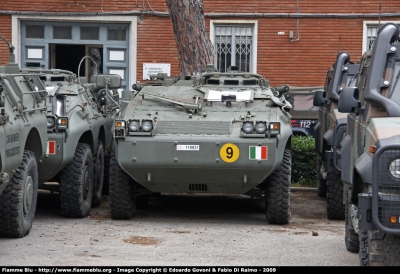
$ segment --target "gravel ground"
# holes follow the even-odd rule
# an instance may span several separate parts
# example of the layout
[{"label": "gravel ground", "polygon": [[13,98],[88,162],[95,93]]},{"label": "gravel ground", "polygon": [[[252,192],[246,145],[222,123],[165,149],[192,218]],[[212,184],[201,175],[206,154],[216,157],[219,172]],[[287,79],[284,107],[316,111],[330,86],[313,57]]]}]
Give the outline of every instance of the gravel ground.
[{"label": "gravel ground", "polygon": [[355,266],[359,265],[358,254],[347,252],[344,242],[344,221],[330,220],[326,219],[326,200],[317,196],[314,191],[291,191],[291,207],[292,217],[288,225],[271,225],[266,220],[263,200],[241,195],[210,195],[200,194],[182,195],[164,194],[159,197],[152,197],[146,210],[140,210],[132,220],[112,220],[110,216],[108,196],[103,196],[103,201],[99,207],[92,209],[88,217],[81,219],[64,218],[60,213],[59,195],[40,190],[38,205],[33,228],[27,237],[20,239],[0,239],[0,266],[7,266]]}]

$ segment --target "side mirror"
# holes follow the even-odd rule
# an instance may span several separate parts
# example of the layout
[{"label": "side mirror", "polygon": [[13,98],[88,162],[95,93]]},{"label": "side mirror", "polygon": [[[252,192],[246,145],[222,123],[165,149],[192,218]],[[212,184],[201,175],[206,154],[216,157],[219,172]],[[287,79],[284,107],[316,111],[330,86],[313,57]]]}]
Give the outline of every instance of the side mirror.
[{"label": "side mirror", "polygon": [[359,91],[357,87],[345,87],[340,93],[338,104],[338,111],[342,113],[348,113],[355,112],[355,109],[361,108],[361,104],[359,100]]},{"label": "side mirror", "polygon": [[96,83],[97,87],[101,88],[105,88],[106,86],[106,82],[108,85],[108,89],[112,89],[119,88],[121,85],[122,80],[120,75],[114,74],[101,74],[96,76]]},{"label": "side mirror", "polygon": [[320,107],[325,105],[327,102],[326,98],[326,94],[323,90],[319,90],[315,92],[313,100],[313,105],[316,106]]}]

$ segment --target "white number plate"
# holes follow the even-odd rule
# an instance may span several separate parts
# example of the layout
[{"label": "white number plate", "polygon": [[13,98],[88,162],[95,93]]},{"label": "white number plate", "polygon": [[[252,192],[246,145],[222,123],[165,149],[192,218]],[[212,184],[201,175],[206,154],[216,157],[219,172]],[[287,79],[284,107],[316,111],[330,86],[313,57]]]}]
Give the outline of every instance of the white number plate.
[{"label": "white number plate", "polygon": [[177,145],[177,150],[193,151],[199,151],[199,145]]}]

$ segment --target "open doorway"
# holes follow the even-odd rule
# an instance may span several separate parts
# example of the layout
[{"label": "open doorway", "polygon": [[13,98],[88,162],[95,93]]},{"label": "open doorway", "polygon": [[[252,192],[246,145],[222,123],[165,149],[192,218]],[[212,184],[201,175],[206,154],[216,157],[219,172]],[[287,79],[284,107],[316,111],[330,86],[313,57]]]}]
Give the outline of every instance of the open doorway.
[{"label": "open doorway", "polygon": [[[52,68],[66,70],[70,71],[74,73],[78,76],[83,77],[91,76],[96,73],[101,74],[103,73],[103,51],[101,45],[84,45],[62,44],[49,44],[50,52],[50,67]],[[81,61],[85,56],[89,56],[92,58],[87,58],[81,63],[79,74],[78,72],[78,68]],[[96,63],[96,66],[93,62],[93,59]]]}]

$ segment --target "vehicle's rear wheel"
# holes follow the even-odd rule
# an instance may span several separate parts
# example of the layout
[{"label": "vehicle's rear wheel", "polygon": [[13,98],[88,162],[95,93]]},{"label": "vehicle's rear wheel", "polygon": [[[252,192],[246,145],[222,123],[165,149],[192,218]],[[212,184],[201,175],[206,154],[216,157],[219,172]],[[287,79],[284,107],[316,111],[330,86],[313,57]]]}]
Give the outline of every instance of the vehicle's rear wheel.
[{"label": "vehicle's rear wheel", "polygon": [[22,162],[11,179],[11,181],[0,196],[0,237],[4,237],[21,238],[28,235],[32,226],[37,204],[38,186],[38,175],[36,158],[33,152],[29,151],[24,151]]},{"label": "vehicle's rear wheel", "polygon": [[75,155],[71,162],[61,171],[60,180],[60,197],[62,214],[68,217],[73,217],[82,218],[87,216],[91,208],[93,193],[93,159],[91,150],[89,145],[84,143],[78,143],[75,153]]},{"label": "vehicle's rear wheel", "polygon": [[351,209],[352,205],[350,195],[350,191],[349,189],[346,193],[345,215],[345,244],[348,251],[355,252],[353,253],[359,252],[359,236],[356,232],[353,226],[352,218],[351,213]]},{"label": "vehicle's rear wheel", "polygon": [[98,140],[98,147],[94,163],[94,175],[93,192],[92,207],[96,207],[100,205],[103,193],[104,179],[104,150],[102,141]]},{"label": "vehicle's rear wheel", "polygon": [[291,216],[290,209],[290,195],[291,173],[291,154],[290,150],[285,150],[284,153],[283,160],[279,168],[272,173],[267,180],[264,190],[265,195],[266,199],[265,203],[266,211],[266,215],[267,219],[270,224],[288,224]]},{"label": "vehicle's rear wheel", "polygon": [[110,202],[111,217],[114,219],[132,219],[136,212],[136,200],[133,194],[133,187],[135,182],[120,166],[116,158],[115,149],[114,147],[111,153],[110,172],[109,192]]},{"label": "vehicle's rear wheel", "polygon": [[388,234],[378,230],[373,231],[369,230],[360,233],[360,254],[359,252],[361,266],[396,266],[400,265],[400,260],[398,255],[400,251],[400,240],[399,236]]},{"label": "vehicle's rear wheel", "polygon": [[328,172],[327,179],[327,215],[328,219],[341,220],[345,220],[345,206],[343,202],[343,183],[341,180],[341,174],[338,170],[331,171],[333,172]]},{"label": "vehicle's rear wheel", "polygon": [[323,177],[321,173],[322,161],[321,157],[317,154],[316,159],[317,180],[317,193],[319,197],[324,198],[326,197],[327,187],[327,183],[325,179]]}]

